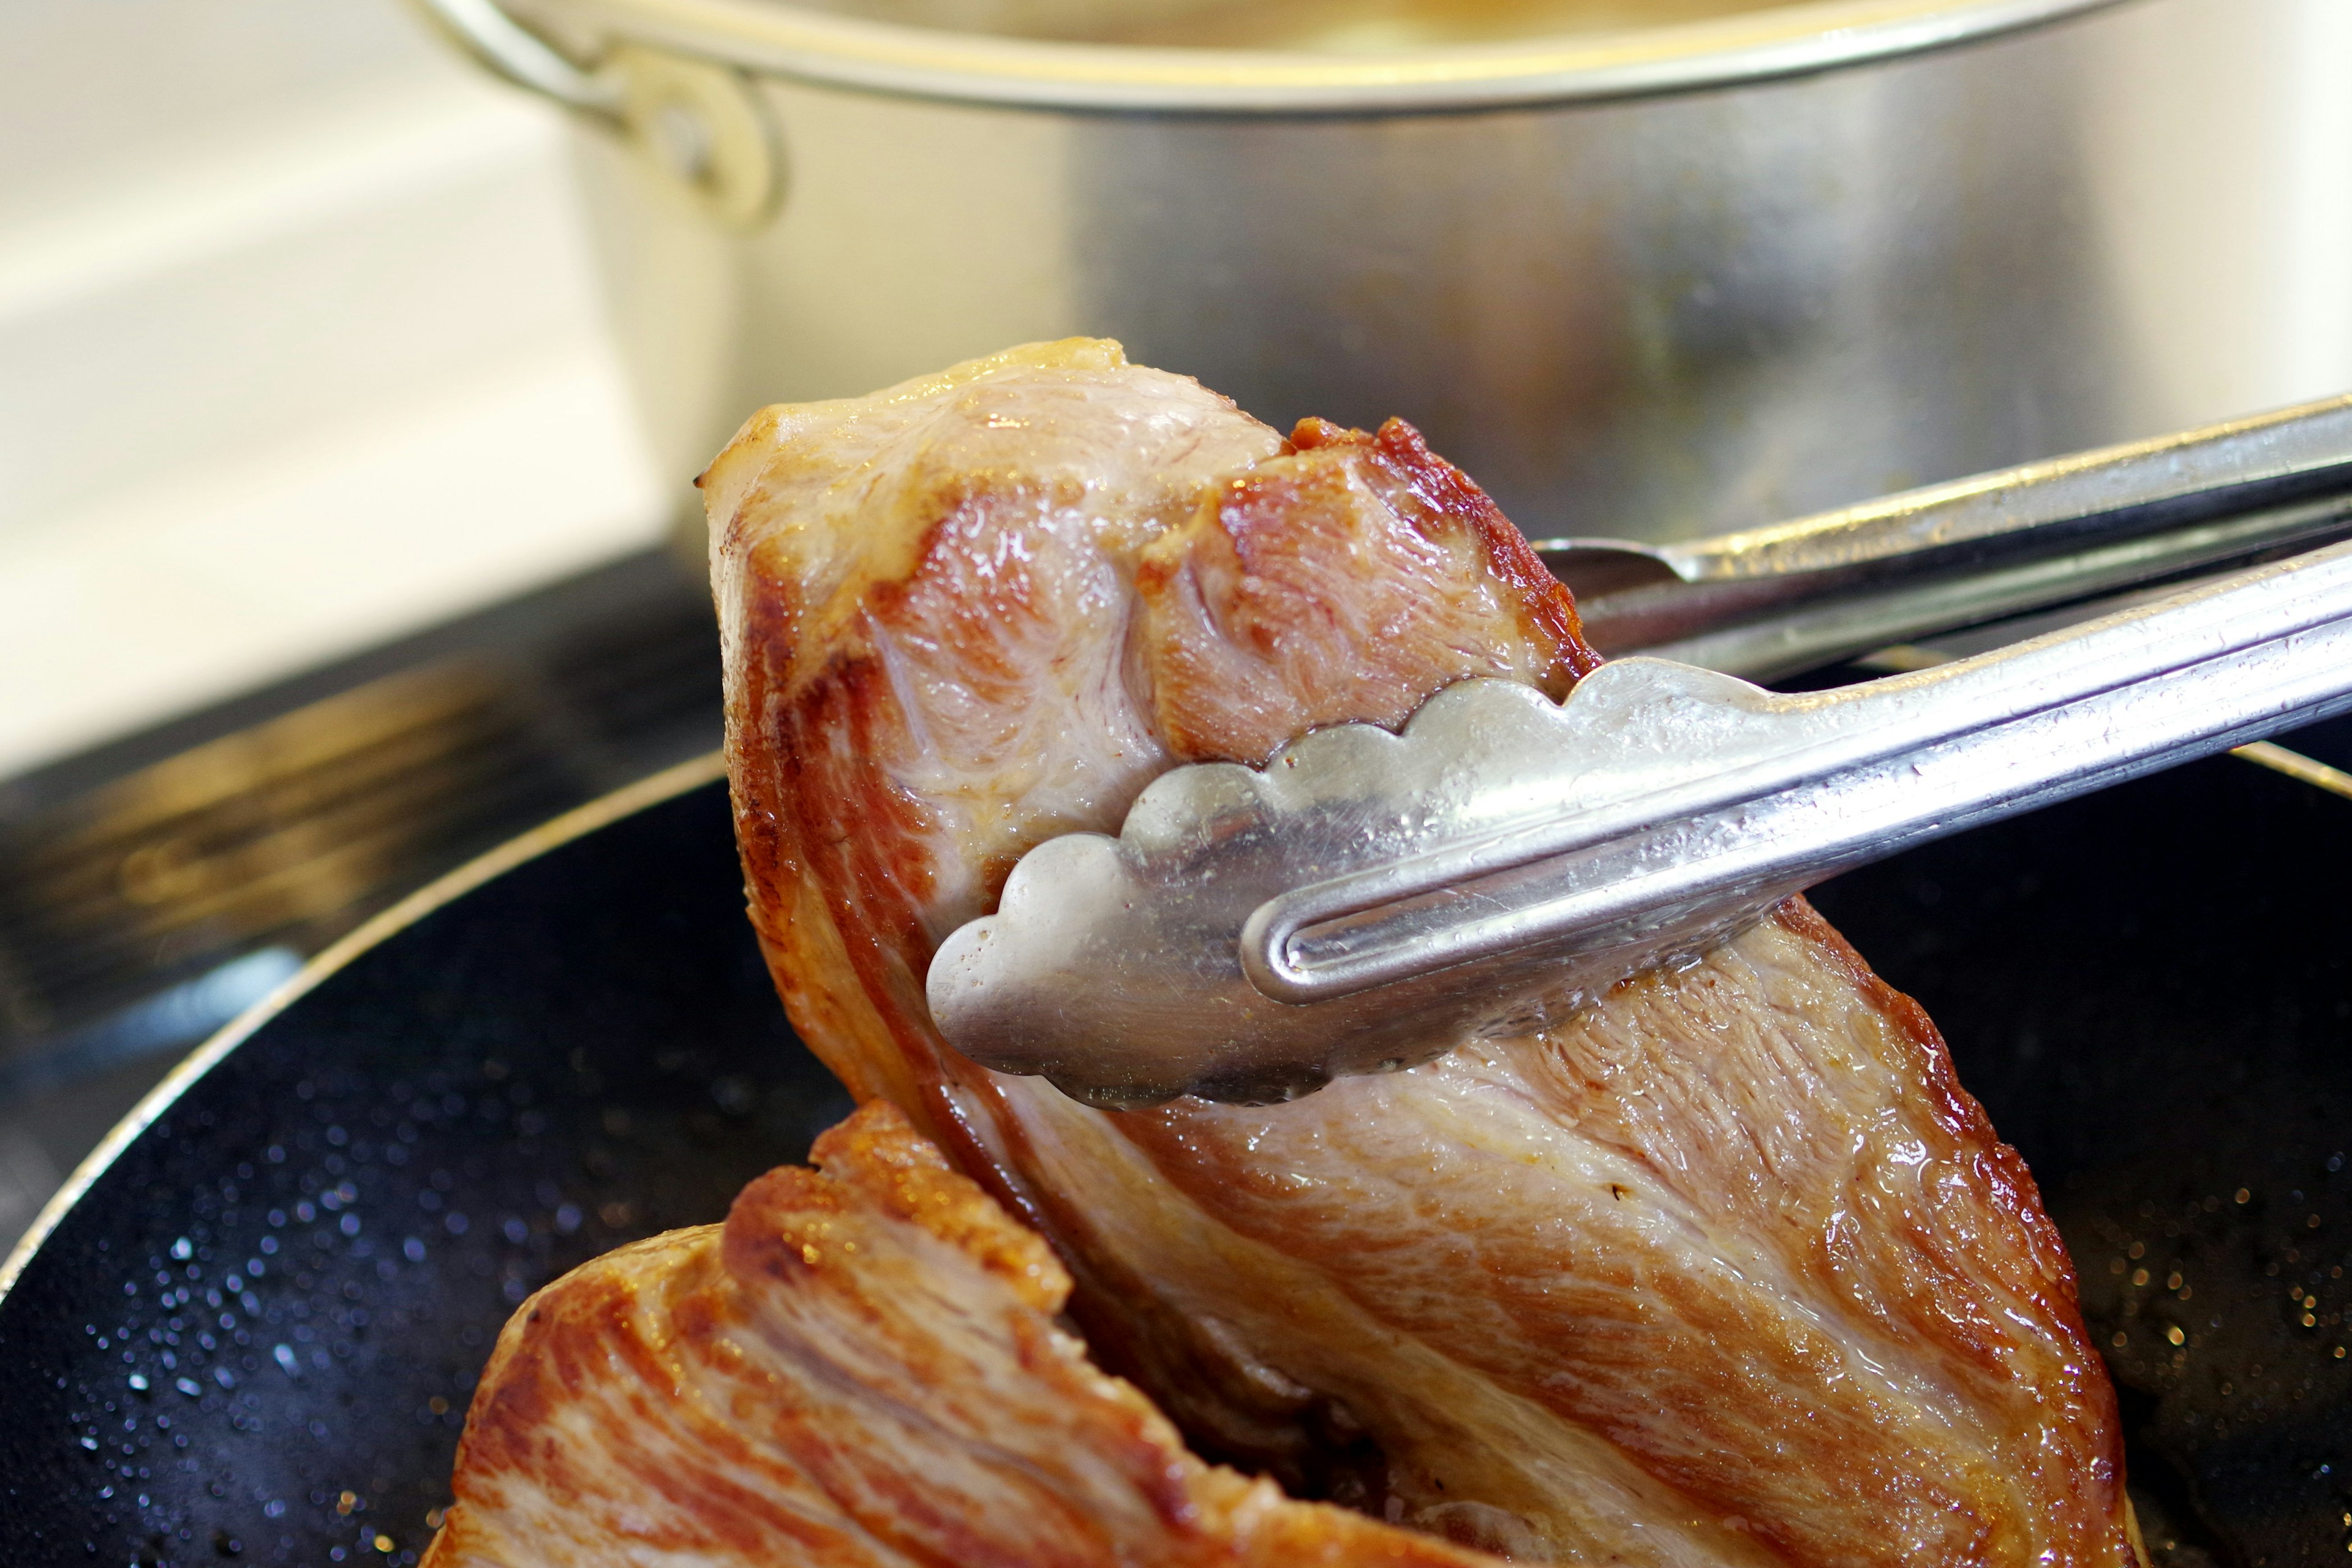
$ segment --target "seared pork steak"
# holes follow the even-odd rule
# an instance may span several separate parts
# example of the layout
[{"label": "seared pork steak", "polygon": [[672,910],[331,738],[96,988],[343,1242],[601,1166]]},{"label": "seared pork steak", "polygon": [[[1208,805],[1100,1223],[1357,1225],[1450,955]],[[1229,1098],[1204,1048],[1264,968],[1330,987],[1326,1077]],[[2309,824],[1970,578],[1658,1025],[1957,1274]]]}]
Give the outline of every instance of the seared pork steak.
[{"label": "seared pork steak", "polygon": [[862,1100],[888,1100],[1050,1242],[1076,1281],[1069,1310],[1099,1360],[1148,1391],[1203,1449],[1400,1522],[1525,1558],[1635,1564],[2121,1564],[2133,1557],[2113,1392],[2080,1324],[2070,1264],[2025,1169],[1957,1083],[1940,1037],[1802,901],[1693,966],[1632,979],[1561,1028],[1462,1045],[1424,1066],[1259,1110],[1186,1101],[1109,1114],[960,1058],[930,1026],[922,979],[939,938],[984,910],[1024,849],[1066,830],[1114,831],[1141,785],[1172,764],[1215,758],[1254,762],[1310,726],[1352,720],[1395,723],[1450,680],[1504,675],[1559,695],[1595,664],[1568,596],[1488,500],[1397,421],[1370,436],[1309,421],[1286,440],[1189,380],[1127,363],[1115,343],[1081,340],[1018,349],[859,399],[764,410],[704,476],[728,675],[730,763],[751,913],[796,1028]]}]

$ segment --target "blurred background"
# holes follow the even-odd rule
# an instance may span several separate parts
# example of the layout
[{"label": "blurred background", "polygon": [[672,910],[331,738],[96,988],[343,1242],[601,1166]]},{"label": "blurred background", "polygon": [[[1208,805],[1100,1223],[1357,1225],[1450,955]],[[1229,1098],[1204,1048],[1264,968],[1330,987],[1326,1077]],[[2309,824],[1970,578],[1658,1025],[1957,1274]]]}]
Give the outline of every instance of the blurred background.
[{"label": "blurred background", "polygon": [[375,908],[544,816],[717,742],[717,669],[698,576],[663,548],[683,474],[657,480],[638,432],[594,286],[558,110],[482,78],[393,0],[0,0],[0,1251],[107,1127],[184,1050]]}]

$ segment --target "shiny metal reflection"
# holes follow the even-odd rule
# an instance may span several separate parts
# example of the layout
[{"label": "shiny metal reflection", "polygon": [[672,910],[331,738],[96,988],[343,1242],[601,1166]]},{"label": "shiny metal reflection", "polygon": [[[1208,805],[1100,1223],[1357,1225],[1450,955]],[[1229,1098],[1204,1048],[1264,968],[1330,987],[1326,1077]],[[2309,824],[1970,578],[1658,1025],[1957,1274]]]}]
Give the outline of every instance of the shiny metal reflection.
[{"label": "shiny metal reflection", "polygon": [[1407,1068],[1470,1036],[1517,1034],[1564,1018],[1615,981],[1708,949],[1814,882],[1914,846],[2352,710],[2352,544],[2337,544],[1999,649],[1886,680],[1786,695],[1687,665],[1639,658],[1605,662],[1559,704],[1507,680],[1465,679],[1429,699],[1398,733],[1360,723],[1311,731],[1255,770],[1228,763],[1180,767],[1152,781],[1117,836],[1069,834],[1034,847],[1012,870],[996,910],[942,941],[926,978],[932,1017],[957,1049],[996,1070],[1041,1074],[1069,1094],[1108,1106],[1148,1105],[1181,1094],[1253,1103],[1308,1093],[1333,1077]]},{"label": "shiny metal reflection", "polygon": [[768,0],[512,0],[513,13],[586,60],[633,47],[720,58],[749,72],[781,146],[787,194],[765,227],[731,235],[695,217],[649,156],[583,126],[581,161],[617,316],[656,447],[683,482],[758,405],[858,394],[1017,342],[1085,333],[1119,338],[1136,359],[1196,375],[1276,426],[1312,414],[1362,426],[1402,415],[1494,493],[1526,532],[1675,540],[1761,524],[1965,473],[2352,385],[2352,321],[2338,281],[2352,262],[2351,158],[2323,61],[2343,31],[2326,0],[2151,0],[2119,7],[1935,2],[1776,6],[1697,26],[1462,50],[1347,56],[1109,47],[901,26],[876,2],[820,10]]}]

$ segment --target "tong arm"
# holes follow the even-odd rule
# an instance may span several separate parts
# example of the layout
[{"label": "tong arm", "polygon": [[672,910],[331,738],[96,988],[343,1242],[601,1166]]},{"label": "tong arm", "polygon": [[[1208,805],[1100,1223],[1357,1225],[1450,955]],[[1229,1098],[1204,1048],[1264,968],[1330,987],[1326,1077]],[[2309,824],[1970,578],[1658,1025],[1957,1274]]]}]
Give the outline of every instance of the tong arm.
[{"label": "tong arm", "polygon": [[[2309,648],[2258,653],[2297,634],[2352,616],[2352,544],[2032,641],[1901,677],[1817,692],[1781,695],[1661,660],[1632,659],[1603,666],[1570,701],[1587,731],[1669,726],[1675,766],[1615,770],[1604,778],[1562,778],[1564,811],[1286,892],[1260,906],[1243,928],[1242,964],[1255,985],[1278,1001],[1307,1004],[1556,937],[1653,896],[1621,878],[1578,916],[1562,904],[1410,921],[1386,942],[1358,921],[1340,951],[1292,950],[1307,929],[1679,823],[1700,823],[1849,773],[1849,797],[1867,776],[1889,783],[1954,738],[2007,791],[2021,773],[2047,773],[2034,786],[2055,786],[2134,762],[2155,767],[2252,721],[2275,728],[2278,702],[2308,684],[2352,687],[2352,661],[2334,669]],[[1853,862],[1856,833],[1807,811],[1810,835],[1790,823],[1744,837],[1768,839],[1778,873],[1818,879]],[[2207,689],[2153,733],[2117,721],[2147,703],[2150,682],[2191,680],[2205,665],[2203,689],[2242,665],[2284,683],[2274,694]],[[2006,758],[2021,742],[2004,735],[2021,721],[2046,713],[2076,740],[2063,753]],[[1872,832],[1882,837],[1902,826],[1879,811]],[[1692,855],[1687,883],[1708,857]],[[1975,802],[1939,801],[1944,812]],[[2299,684],[2282,663],[2305,672]]]},{"label": "tong arm", "polygon": [[1871,500],[1811,518],[1705,539],[1661,544],[1570,539],[1538,544],[1549,565],[1577,592],[1588,635],[1605,654],[1650,653],[1761,680],[1778,678],[1888,644],[2344,535],[2352,521],[2352,396],[2341,396],[2140,442],[2084,452]]},{"label": "tong arm", "polygon": [[1521,1032],[1563,1016],[1617,979],[1722,941],[1813,880],[1912,844],[2352,707],[2352,546],[2345,544],[1976,658],[1837,691],[1781,696],[1709,671],[1643,658],[1604,665],[1559,705],[1510,682],[1467,680],[1433,697],[1399,734],[1354,724],[1307,735],[1260,771],[1218,763],[1173,770],[1144,791],[1118,838],[1076,834],[1046,842],[1016,865],[996,913],[950,933],[929,973],[930,1009],[950,1043],[989,1067],[1045,1075],[1070,1093],[1104,1106],[1145,1105],[1181,1093],[1260,1101],[1307,1092],[1336,1075],[1412,1065],[1475,1035]]},{"label": "tong arm", "polygon": [[2061,456],[1882,497],[1810,517],[1699,540],[1653,545],[1596,540],[1559,542],[1558,548],[1614,548],[1644,553],[1685,584],[1777,578],[1897,562],[1917,563],[1940,552],[1980,549],[2026,538],[2049,539],[2077,529],[2114,536],[2246,511],[2352,484],[2352,395],[2344,395],[2146,439]]}]

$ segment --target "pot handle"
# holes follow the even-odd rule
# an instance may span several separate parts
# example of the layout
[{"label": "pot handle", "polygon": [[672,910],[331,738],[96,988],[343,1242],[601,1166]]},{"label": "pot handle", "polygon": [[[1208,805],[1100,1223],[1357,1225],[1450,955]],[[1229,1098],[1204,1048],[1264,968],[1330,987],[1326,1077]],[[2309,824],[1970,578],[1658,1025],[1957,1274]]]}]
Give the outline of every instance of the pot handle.
[{"label": "pot handle", "polygon": [[625,89],[616,75],[579,66],[508,15],[495,0],[411,0],[428,21],[487,69],[513,84],[551,99],[569,109],[619,125],[625,116]]},{"label": "pot handle", "polygon": [[730,230],[756,231],[773,216],[782,190],[782,163],[776,129],[758,97],[740,71],[623,43],[594,67],[581,66],[509,16],[496,0],[411,0],[427,23],[495,75],[600,123],[642,153],[709,217]]}]

